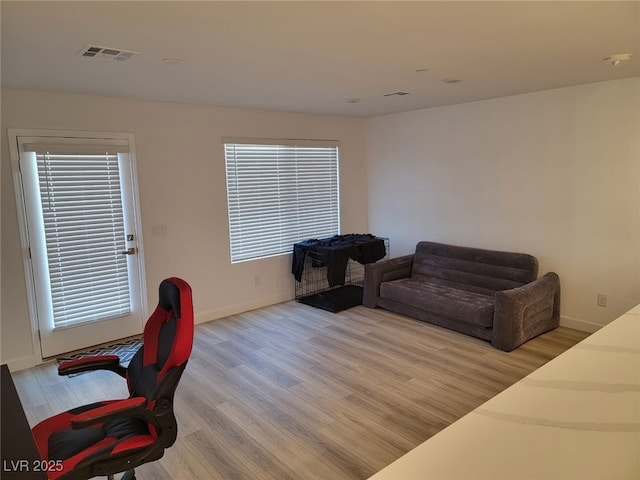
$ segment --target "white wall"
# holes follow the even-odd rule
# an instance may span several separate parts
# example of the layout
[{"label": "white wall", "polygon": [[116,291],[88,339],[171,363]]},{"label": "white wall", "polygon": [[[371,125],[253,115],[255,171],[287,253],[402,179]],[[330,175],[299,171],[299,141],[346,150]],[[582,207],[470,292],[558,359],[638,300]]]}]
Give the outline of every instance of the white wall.
[{"label": "white wall", "polygon": [[[135,134],[149,308],[156,307],[158,283],[165,277],[176,275],[184,278],[193,286],[196,321],[203,321],[294,298],[294,286],[290,269],[291,255],[232,265],[230,261],[222,136],[271,137],[336,139],[341,141],[340,164],[342,227],[343,232],[367,232],[365,121],[361,119],[213,107],[11,89],[2,89],[2,251],[1,360],[19,367],[28,366],[39,356],[33,352],[18,231],[16,208],[7,143],[7,128],[31,128],[131,132]],[[168,236],[151,237],[151,225],[167,224]],[[255,286],[254,275],[260,275],[261,283]]]},{"label": "white wall", "polygon": [[[640,301],[640,79],[634,78],[372,118],[368,122],[369,228],[377,234],[391,237],[392,257],[411,252],[418,240],[430,240],[469,246],[527,252],[539,257],[541,274],[550,270],[556,271],[562,280],[562,324],[593,330],[617,317]],[[595,306],[598,292],[607,293],[609,306],[605,308]]]},{"label": "white wall", "polygon": [[[229,264],[224,165],[221,136],[328,138],[341,140],[341,199],[343,232],[369,232],[390,237],[393,257],[412,251],[417,241],[424,239],[481,247],[529,252],[539,257],[541,274],[550,269],[561,274],[563,324],[592,330],[615,318],[640,300],[640,79],[634,78],[368,119],[306,115],[8,89],[2,89],[1,292],[1,361],[28,367],[38,356],[33,352],[8,150],[6,128],[35,128],[133,132],[136,138],[149,308],[155,306],[157,283],[168,275],[182,276],[193,285],[198,322],[293,298],[293,286],[289,255],[235,265]],[[167,237],[151,237],[151,225],[167,224]],[[609,308],[595,305],[597,291],[609,294]],[[260,274],[262,283],[256,287],[253,276]]]}]

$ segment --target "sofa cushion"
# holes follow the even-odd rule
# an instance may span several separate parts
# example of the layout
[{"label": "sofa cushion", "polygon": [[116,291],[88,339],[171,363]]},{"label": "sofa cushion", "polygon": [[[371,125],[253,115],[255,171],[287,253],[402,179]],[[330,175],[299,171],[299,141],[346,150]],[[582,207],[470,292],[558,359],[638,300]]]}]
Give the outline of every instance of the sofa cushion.
[{"label": "sofa cushion", "polygon": [[494,298],[490,296],[415,279],[405,278],[387,282],[383,282],[380,286],[380,297],[385,298],[426,310],[435,314],[486,327],[491,327],[493,323],[494,309]]},{"label": "sofa cushion", "polygon": [[519,287],[536,279],[538,266],[536,258],[528,254],[498,251],[441,244],[433,242],[419,242],[416,247],[416,251],[411,275],[425,279],[438,279],[459,284],[464,290],[475,290],[481,293],[491,294],[498,291]]}]

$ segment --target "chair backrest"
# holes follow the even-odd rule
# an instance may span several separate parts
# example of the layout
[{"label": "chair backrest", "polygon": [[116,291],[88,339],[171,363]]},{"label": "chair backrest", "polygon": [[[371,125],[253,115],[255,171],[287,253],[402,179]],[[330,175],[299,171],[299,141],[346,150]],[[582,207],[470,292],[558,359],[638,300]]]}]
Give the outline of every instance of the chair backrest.
[{"label": "chair backrest", "polygon": [[127,370],[127,379],[130,396],[145,396],[150,403],[162,399],[173,400],[173,395],[191,352],[194,333],[194,320],[191,288],[188,283],[179,278],[173,277],[162,281],[159,288],[159,303],[145,326],[142,346],[132,359]]}]

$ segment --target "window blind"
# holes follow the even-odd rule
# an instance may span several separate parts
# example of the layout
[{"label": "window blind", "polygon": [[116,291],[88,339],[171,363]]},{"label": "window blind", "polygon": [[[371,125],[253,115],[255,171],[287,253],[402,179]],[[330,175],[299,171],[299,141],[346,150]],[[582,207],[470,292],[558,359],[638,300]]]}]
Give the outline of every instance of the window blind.
[{"label": "window blind", "polygon": [[62,328],[128,314],[131,310],[126,256],[120,253],[125,250],[124,218],[118,158],[117,154],[45,154],[36,154],[53,309],[54,328]]},{"label": "window blind", "polygon": [[339,233],[338,147],[334,145],[326,146],[305,144],[303,145],[252,144],[246,143],[225,143],[226,174],[231,253],[231,262],[237,262],[291,252],[294,243],[311,238],[328,237]]}]

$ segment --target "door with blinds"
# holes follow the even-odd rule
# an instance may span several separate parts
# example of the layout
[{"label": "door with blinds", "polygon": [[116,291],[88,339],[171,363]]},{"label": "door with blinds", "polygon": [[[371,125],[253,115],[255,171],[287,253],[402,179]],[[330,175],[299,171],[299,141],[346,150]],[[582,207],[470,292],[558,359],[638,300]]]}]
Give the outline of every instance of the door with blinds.
[{"label": "door with blinds", "polygon": [[141,333],[143,326],[143,281],[135,187],[135,176],[129,142],[133,139],[40,137],[16,136],[24,201],[34,299],[43,358],[112,341]]}]

